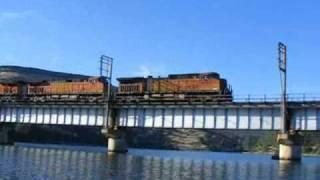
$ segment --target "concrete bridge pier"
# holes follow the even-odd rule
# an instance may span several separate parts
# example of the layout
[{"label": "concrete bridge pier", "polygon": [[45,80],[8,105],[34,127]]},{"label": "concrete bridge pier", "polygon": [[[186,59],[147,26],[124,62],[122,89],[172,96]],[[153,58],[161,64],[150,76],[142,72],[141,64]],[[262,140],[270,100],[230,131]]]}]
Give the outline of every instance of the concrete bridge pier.
[{"label": "concrete bridge pier", "polygon": [[13,139],[14,129],[15,129],[14,127],[9,125],[1,124],[0,127],[0,144],[3,145],[7,145],[11,144],[10,145],[14,143]]},{"label": "concrete bridge pier", "polygon": [[300,132],[292,130],[286,133],[279,133],[277,139],[277,141],[279,145],[279,152],[278,156],[279,160],[288,160],[292,161],[293,160],[297,161],[301,160],[302,153],[303,139],[304,141],[303,136]]},{"label": "concrete bridge pier", "polygon": [[5,144],[9,144],[9,138],[10,140],[9,136],[9,132],[8,128],[2,127],[0,129],[0,144],[4,145]]},{"label": "concrete bridge pier", "polygon": [[125,153],[129,150],[127,150],[127,145],[126,143],[124,130],[121,129],[105,128],[103,129],[102,130],[103,135],[104,134],[107,139],[108,143],[108,152],[115,153]]},{"label": "concrete bridge pier", "polygon": [[113,153],[125,153],[129,150],[127,150],[127,146],[125,134],[124,129],[120,128],[119,129],[118,123],[116,119],[118,114],[116,110],[111,110],[109,120],[111,121],[106,121],[109,123],[107,127],[102,129],[101,131],[107,139],[108,143],[108,152]]}]

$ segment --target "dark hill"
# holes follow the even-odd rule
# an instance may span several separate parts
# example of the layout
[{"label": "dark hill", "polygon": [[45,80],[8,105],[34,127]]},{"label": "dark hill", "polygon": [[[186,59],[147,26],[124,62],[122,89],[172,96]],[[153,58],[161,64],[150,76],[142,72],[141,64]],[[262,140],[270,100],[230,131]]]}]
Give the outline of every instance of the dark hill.
[{"label": "dark hill", "polygon": [[50,71],[36,68],[25,67],[15,66],[0,66],[0,83],[11,83],[22,82],[41,82],[47,80],[65,80],[80,79],[84,79],[88,77],[88,76],[83,75],[66,73]]}]

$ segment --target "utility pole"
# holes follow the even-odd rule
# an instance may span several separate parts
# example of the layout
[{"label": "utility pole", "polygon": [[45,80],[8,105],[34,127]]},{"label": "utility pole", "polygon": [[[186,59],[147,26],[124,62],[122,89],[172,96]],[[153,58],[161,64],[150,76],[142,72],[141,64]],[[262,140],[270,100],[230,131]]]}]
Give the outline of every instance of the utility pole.
[{"label": "utility pole", "polygon": [[287,133],[289,129],[288,117],[287,108],[287,49],[286,45],[280,42],[278,44],[278,57],[280,74],[281,84],[281,113],[282,125],[281,129],[282,133]]},{"label": "utility pole", "polygon": [[113,58],[110,57],[105,55],[102,55],[100,58],[100,77],[104,78],[108,85],[107,92],[104,93],[104,95],[106,102],[106,116],[103,122],[103,127],[106,128],[108,127],[108,121],[110,118],[111,95],[112,83],[112,74]]}]

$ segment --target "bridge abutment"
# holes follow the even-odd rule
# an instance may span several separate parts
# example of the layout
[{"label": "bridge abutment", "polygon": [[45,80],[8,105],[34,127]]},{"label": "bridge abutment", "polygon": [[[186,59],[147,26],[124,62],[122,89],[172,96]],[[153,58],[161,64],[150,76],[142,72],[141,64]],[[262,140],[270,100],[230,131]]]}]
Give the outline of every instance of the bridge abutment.
[{"label": "bridge abutment", "polygon": [[296,131],[291,131],[287,133],[279,133],[277,139],[279,146],[278,159],[280,160],[284,160],[297,161],[301,160],[302,155],[302,151],[303,141],[304,140],[303,136],[300,132]]}]

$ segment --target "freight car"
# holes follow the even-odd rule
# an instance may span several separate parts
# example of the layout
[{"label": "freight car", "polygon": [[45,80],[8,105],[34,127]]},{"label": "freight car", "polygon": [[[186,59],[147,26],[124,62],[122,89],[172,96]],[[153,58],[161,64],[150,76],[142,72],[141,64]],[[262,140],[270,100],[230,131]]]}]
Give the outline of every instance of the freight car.
[{"label": "freight car", "polygon": [[167,99],[178,97],[185,99],[186,98],[195,98],[204,97],[211,100],[219,98],[228,101],[232,101],[232,91],[226,80],[221,78],[219,74],[213,72],[211,73],[205,73],[183,74],[178,74],[170,75],[165,78],[153,78],[151,75],[147,78],[140,77],[130,78],[119,78],[119,88],[117,96],[119,100],[123,97],[139,97],[143,96],[144,98],[155,97],[167,97]]}]

